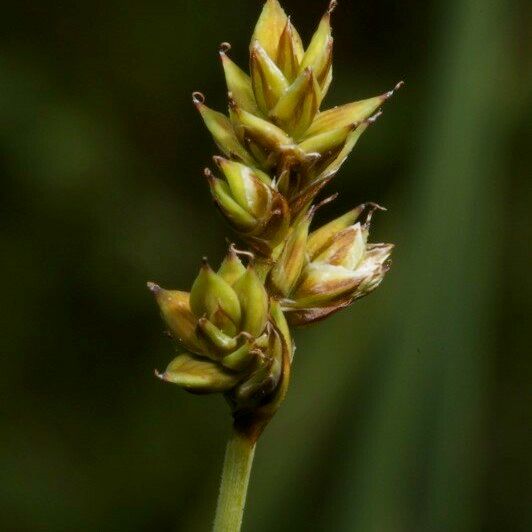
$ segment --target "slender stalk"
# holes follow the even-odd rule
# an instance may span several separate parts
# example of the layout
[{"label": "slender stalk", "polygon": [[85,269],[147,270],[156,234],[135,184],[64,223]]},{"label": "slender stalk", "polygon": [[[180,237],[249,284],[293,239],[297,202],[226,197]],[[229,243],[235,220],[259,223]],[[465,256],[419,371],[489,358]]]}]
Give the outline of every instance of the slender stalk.
[{"label": "slender stalk", "polygon": [[240,532],[249,481],[256,443],[240,433],[233,431],[227,445],[218,500],[215,519],[213,528],[213,532]]}]

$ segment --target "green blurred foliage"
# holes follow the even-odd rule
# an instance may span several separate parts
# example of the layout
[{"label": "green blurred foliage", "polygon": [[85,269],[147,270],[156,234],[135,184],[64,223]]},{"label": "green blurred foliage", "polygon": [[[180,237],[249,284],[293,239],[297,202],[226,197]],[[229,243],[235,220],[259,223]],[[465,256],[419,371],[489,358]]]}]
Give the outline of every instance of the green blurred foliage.
[{"label": "green blurred foliage", "polygon": [[[336,59],[331,105],[380,93],[404,78],[407,86],[386,106],[383,118],[365,136],[329,190],[342,192],[336,203],[319,213],[322,221],[368,199],[388,206],[389,212],[376,218],[373,239],[398,243],[393,270],[378,292],[322,324],[300,331],[291,388],[284,405],[259,444],[244,527],[254,531],[335,530],[361,532],[451,531],[531,531],[531,345],[525,319],[531,315],[530,220],[530,6],[525,2],[482,0],[356,2],[344,0],[335,15]],[[230,40],[235,58],[245,63],[247,43],[260,8],[259,1],[16,2],[3,7],[0,60],[0,127],[2,280],[0,401],[0,529],[16,531],[105,530],[209,530],[230,418],[220,397],[196,398],[152,378],[153,367],[164,367],[173,353],[144,282],[151,279],[172,287],[188,288],[203,255],[219,260],[231,235],[213,208],[201,171],[215,149],[189,101],[192,90],[204,90],[210,105],[221,108],[226,97],[216,51],[219,42]],[[307,39],[326,2],[286,0],[285,6]]]}]

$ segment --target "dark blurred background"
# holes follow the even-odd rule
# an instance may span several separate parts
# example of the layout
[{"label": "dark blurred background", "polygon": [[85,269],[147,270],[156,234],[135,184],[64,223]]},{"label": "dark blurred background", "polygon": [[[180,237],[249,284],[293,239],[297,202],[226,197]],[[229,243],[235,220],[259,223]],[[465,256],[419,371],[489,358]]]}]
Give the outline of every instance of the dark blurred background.
[{"label": "dark blurred background", "polygon": [[[335,82],[326,103],[332,105],[379,94],[403,78],[407,84],[385,108],[383,117],[366,134],[328,191],[342,193],[336,203],[320,211],[322,221],[366,200],[378,201],[390,210],[376,218],[372,240],[397,242],[393,269],[377,293],[319,325],[298,332],[293,380],[285,403],[258,445],[244,529],[253,532],[330,530],[364,532],[454,531],[532,531],[531,382],[530,338],[525,319],[531,315],[530,246],[531,80],[530,4],[500,0],[418,0],[369,2],[342,0],[335,16]],[[0,529],[8,531],[204,531],[210,528],[229,423],[226,406],[220,397],[197,398],[153,379],[152,369],[164,367],[174,353],[144,282],[154,279],[165,286],[188,289],[204,254],[217,263],[231,234],[213,208],[201,171],[215,150],[190,101],[192,90],[203,90],[211,107],[225,108],[224,83],[216,52],[219,42],[231,41],[233,58],[245,65],[248,42],[262,3],[257,0],[106,1],[42,2],[9,2],[2,8],[0,60],[1,272],[2,278],[0,398]],[[307,40],[325,7],[324,1],[285,0],[284,5]]]}]

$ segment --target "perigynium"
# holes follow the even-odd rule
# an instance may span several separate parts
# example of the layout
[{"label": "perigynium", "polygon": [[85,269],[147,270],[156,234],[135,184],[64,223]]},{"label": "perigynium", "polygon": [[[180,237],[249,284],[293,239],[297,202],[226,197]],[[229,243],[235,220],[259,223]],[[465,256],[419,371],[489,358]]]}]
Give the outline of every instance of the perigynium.
[{"label": "perigynium", "polygon": [[195,91],[193,101],[221,153],[213,157],[215,170],[204,169],[214,201],[246,250],[232,244],[217,271],[204,259],[190,292],[167,290],[149,282],[167,328],[182,351],[158,377],[196,394],[222,393],[229,404],[233,419],[233,433],[228,443],[214,527],[216,531],[232,532],[240,530],[250,470],[256,441],[283,401],[289,382],[295,348],[289,327],[308,324],[327,317],[374,290],[381,283],[389,267],[393,245],[368,243],[372,215],[383,208],[373,203],[364,203],[319,228],[311,228],[315,211],[334,197],[314,205],[317,196],[336,174],[366,129],[380,116],[382,106],[402,84],[378,96],[321,111],[321,105],[331,84],[333,42],[330,19],[337,2],[331,1],[306,49],[295,28],[277,0],[267,0],[251,38],[249,75],[229,57],[230,45],[222,42],[219,52],[228,90],[228,109],[226,115],[207,107],[204,95]]}]

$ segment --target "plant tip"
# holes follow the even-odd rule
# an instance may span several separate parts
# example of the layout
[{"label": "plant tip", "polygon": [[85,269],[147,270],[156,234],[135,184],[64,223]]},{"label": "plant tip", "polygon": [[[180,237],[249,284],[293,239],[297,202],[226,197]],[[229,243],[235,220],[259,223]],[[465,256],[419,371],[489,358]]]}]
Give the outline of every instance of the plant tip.
[{"label": "plant tip", "polygon": [[365,220],[364,225],[367,229],[369,229],[373,215],[377,210],[384,211],[388,210],[387,209],[375,203],[371,202],[370,202],[366,204],[369,208],[369,210]]},{"label": "plant tip", "polygon": [[393,89],[384,94],[384,99],[386,100],[392,97],[397,91],[403,87],[405,83],[401,80],[395,85]]},{"label": "plant tip", "polygon": [[365,207],[369,207],[373,210],[376,210],[387,211],[387,208],[384,207],[374,202],[369,202],[365,204]]},{"label": "plant tip", "polygon": [[338,1],[336,0],[331,0],[328,7],[327,14],[332,14],[337,7],[338,5]]},{"label": "plant tip", "polygon": [[192,93],[192,100],[195,106],[196,105],[201,105],[205,103],[205,98],[204,94],[198,91],[196,91]]},{"label": "plant tip", "polygon": [[222,42],[219,46],[219,53],[224,55],[231,50],[231,44],[227,42]]},{"label": "plant tip", "polygon": [[250,265],[252,264],[255,259],[255,254],[250,251],[240,250],[236,248],[234,244],[232,244],[232,251],[237,255],[245,256],[249,258],[250,260]]},{"label": "plant tip", "polygon": [[379,110],[378,112],[373,115],[369,118],[364,121],[364,123],[369,124],[367,125],[373,124],[378,120],[383,113],[382,110]]},{"label": "plant tip", "polygon": [[157,294],[161,291],[161,287],[155,283],[153,282],[147,282],[147,286],[148,288],[153,294]]},{"label": "plant tip", "polygon": [[339,195],[338,191],[330,196],[324,199],[318,203],[311,207],[311,209],[313,212],[313,214],[319,210],[319,209],[336,200]]}]

